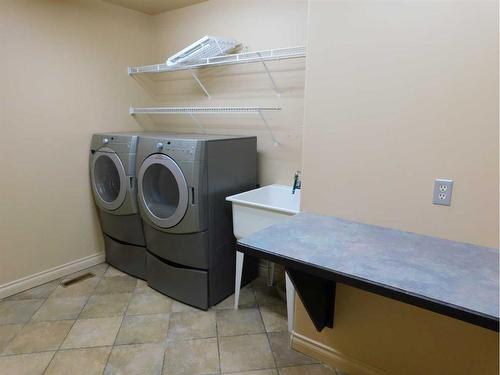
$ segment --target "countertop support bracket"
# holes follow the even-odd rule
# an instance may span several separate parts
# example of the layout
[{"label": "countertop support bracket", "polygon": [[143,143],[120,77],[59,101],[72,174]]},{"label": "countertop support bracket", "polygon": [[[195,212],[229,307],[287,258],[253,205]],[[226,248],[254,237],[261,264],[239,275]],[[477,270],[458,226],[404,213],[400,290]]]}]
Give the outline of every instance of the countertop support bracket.
[{"label": "countertop support bracket", "polygon": [[326,327],[333,328],[335,305],[336,282],[317,277],[310,274],[292,269],[285,268],[301,300],[317,331],[321,332]]}]

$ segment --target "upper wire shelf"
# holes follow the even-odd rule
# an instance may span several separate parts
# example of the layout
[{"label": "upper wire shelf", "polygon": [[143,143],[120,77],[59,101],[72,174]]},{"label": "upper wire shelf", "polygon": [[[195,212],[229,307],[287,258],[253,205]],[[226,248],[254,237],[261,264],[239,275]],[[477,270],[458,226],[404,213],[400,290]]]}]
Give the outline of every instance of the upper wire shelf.
[{"label": "upper wire shelf", "polygon": [[198,68],[247,63],[260,62],[306,57],[306,46],[297,46],[293,47],[265,50],[250,52],[246,52],[217,56],[200,60],[195,63],[179,65],[177,66],[168,66],[166,63],[142,66],[132,67],[128,67],[128,74],[131,75],[145,73],[157,73],[196,69]]}]

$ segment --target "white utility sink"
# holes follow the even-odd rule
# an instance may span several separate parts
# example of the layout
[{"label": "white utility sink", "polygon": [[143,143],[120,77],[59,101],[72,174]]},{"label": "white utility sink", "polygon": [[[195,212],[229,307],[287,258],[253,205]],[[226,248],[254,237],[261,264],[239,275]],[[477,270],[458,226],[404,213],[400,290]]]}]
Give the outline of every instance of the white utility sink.
[{"label": "white utility sink", "polygon": [[[233,218],[233,229],[235,237],[239,239],[284,220],[300,212],[300,190],[296,190],[293,195],[291,186],[273,184],[228,197],[225,200],[232,202]],[[294,301],[295,292],[293,285],[287,274],[285,274],[286,278],[287,311],[288,321],[288,328],[291,333],[293,329]],[[235,303],[235,309],[239,308],[238,307],[244,256],[242,252],[236,252]],[[274,273],[274,264],[269,262],[268,275],[268,284],[272,286],[272,281]]]},{"label": "white utility sink", "polygon": [[296,190],[294,195],[290,186],[273,184],[228,197],[225,200],[232,202],[234,235],[239,239],[247,236],[257,231],[265,228],[300,212],[300,190]]}]

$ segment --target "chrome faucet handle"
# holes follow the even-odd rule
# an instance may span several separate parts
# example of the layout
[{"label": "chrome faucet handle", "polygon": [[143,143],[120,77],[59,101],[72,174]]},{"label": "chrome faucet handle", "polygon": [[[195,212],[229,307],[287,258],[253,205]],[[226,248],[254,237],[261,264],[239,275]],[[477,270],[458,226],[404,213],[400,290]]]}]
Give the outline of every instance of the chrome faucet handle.
[{"label": "chrome faucet handle", "polygon": [[299,170],[295,172],[294,178],[292,191],[292,195],[293,193],[294,195],[296,190],[301,188],[301,184],[300,175],[301,172]]}]

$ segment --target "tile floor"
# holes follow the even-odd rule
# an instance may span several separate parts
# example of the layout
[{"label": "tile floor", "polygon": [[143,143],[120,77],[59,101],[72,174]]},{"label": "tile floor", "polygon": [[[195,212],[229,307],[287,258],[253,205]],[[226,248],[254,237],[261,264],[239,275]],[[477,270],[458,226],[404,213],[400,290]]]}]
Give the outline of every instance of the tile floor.
[{"label": "tile floor", "polygon": [[[335,371],[302,354],[290,349],[286,318],[286,307],[272,288],[268,288],[263,280],[258,279],[241,291],[239,310],[233,310],[233,295],[208,311],[201,311],[171,299],[150,289],[145,282],[129,276],[103,263],[70,276],[23,292],[0,301],[0,373],[4,375],[41,374],[86,374],[190,374],[291,375],[335,375]],[[64,288],[60,282],[88,271],[93,272],[96,276]]]}]

